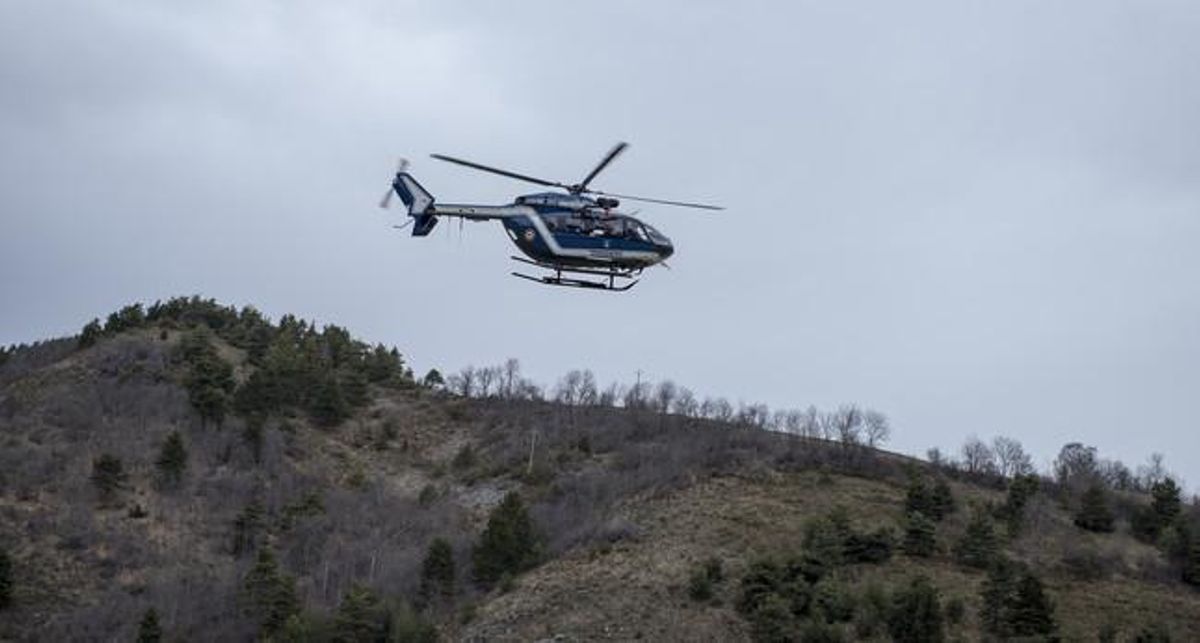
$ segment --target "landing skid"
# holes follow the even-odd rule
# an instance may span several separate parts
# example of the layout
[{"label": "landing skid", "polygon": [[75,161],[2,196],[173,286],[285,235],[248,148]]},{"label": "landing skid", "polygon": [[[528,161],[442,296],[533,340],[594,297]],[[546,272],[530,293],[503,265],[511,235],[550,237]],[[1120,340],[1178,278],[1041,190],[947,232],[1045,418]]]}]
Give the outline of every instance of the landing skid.
[{"label": "landing skid", "polygon": [[[514,260],[548,270],[554,271],[554,275],[532,276],[517,272],[511,272],[513,276],[546,285],[622,292],[628,290],[639,282],[634,277],[640,273],[642,269],[608,269],[610,270],[569,267],[533,261],[513,256]],[[563,272],[590,275],[595,275],[608,280],[600,281],[563,276]],[[627,284],[617,285],[617,279],[634,279]]]}]

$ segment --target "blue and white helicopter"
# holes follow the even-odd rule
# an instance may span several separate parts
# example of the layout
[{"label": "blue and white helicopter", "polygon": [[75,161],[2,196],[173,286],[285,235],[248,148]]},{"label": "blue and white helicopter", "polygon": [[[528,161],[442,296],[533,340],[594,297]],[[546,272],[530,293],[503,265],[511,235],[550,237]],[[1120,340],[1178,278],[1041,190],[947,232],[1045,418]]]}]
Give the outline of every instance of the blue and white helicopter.
[{"label": "blue and white helicopter", "polygon": [[[566,194],[549,192],[519,196],[509,205],[439,204],[407,171],[407,162],[402,160],[390,188],[379,205],[386,209],[393,194],[397,195],[408,209],[413,236],[425,237],[435,228],[439,217],[454,217],[474,221],[500,220],[510,238],[529,259],[513,256],[514,260],[548,270],[553,273],[537,277],[515,272],[514,276],[549,285],[620,291],[627,290],[637,283],[636,277],[647,267],[663,262],[675,252],[671,241],[656,229],[630,215],[616,212],[620,199],[710,210],[723,210],[718,206],[614,194],[588,188],[591,181],[629,146],[623,142],[617,144],[580,183],[568,184],[542,179],[435,153],[432,158],[532,183],[566,190]],[[563,273],[601,278],[565,277]]]}]

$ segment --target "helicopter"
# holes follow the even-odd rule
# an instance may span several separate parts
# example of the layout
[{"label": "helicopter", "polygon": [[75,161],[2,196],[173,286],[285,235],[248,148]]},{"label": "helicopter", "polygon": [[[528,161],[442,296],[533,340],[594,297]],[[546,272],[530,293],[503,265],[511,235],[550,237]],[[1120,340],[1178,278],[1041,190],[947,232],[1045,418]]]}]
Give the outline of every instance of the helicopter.
[{"label": "helicopter", "polygon": [[591,181],[630,146],[619,141],[579,183],[569,184],[539,178],[440,154],[431,154],[431,158],[531,183],[566,191],[518,195],[510,205],[436,204],[434,197],[407,171],[408,163],[402,158],[390,187],[380,203],[380,207],[387,209],[393,194],[399,196],[412,219],[399,229],[412,224],[412,237],[428,236],[441,217],[457,217],[461,220],[480,221],[499,220],[510,239],[526,257],[510,256],[514,260],[549,272],[534,276],[514,271],[513,276],[546,285],[617,291],[626,291],[633,287],[644,269],[663,262],[675,252],[670,239],[650,225],[629,214],[617,212],[621,199],[665,205],[710,210],[724,210],[720,206],[615,194],[590,188]]}]

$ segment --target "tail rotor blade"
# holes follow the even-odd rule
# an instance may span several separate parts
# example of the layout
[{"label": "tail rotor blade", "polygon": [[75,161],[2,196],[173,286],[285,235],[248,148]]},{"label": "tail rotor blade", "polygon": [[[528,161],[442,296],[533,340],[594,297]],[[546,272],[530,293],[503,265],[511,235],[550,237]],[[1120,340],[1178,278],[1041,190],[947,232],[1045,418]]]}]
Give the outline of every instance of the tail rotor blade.
[{"label": "tail rotor blade", "polygon": [[382,198],[378,206],[383,209],[387,209],[389,207],[391,198],[394,192],[393,188],[389,187],[388,190]]}]

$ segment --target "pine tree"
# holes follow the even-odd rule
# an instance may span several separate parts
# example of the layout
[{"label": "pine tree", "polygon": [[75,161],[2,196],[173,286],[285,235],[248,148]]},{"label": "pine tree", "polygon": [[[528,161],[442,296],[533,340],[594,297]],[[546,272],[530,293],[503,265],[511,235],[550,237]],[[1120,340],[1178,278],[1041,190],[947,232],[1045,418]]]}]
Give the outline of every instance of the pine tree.
[{"label": "pine tree", "polygon": [[256,550],[259,544],[259,535],[265,525],[263,506],[256,500],[251,500],[235,519],[233,525],[234,530],[232,548],[232,553],[237,556]]},{"label": "pine tree", "polygon": [[939,477],[932,482],[923,475],[918,474],[911,477],[906,496],[905,508],[907,512],[918,512],[936,522],[940,522],[944,518],[955,511],[956,505],[951,489],[945,479]]},{"label": "pine tree", "polygon": [[332,427],[343,421],[349,414],[349,409],[338,381],[331,376],[321,377],[317,384],[308,410],[314,421],[323,426]]},{"label": "pine tree", "polygon": [[1200,535],[1196,534],[1190,529],[1180,529],[1180,533],[1187,542],[1181,543],[1184,553],[1181,578],[1185,583],[1200,588]]},{"label": "pine tree", "polygon": [[1112,532],[1114,519],[1111,511],[1108,506],[1105,490],[1099,483],[1093,483],[1083,494],[1080,508],[1074,519],[1074,523],[1081,528],[1096,532]]},{"label": "pine tree", "polygon": [[98,319],[94,319],[84,326],[79,337],[78,344],[78,348],[82,349],[94,345],[98,339],[102,336],[103,330]]},{"label": "pine tree", "polygon": [[145,612],[139,624],[137,639],[137,643],[159,643],[162,639],[162,630],[159,621],[157,611],[152,607]]},{"label": "pine tree", "polygon": [[957,505],[951,489],[948,483],[944,478],[938,477],[933,484],[931,494],[931,500],[933,512],[931,516],[934,520],[939,521],[956,511]]},{"label": "pine tree", "polygon": [[1026,568],[1004,560],[998,560],[990,569],[981,591],[982,607],[979,615],[986,632],[1002,637],[1039,637],[1044,640],[1056,640],[1057,627],[1053,614],[1053,604],[1045,593],[1041,581]]},{"label": "pine tree", "polygon": [[219,428],[222,424],[230,404],[230,400],[235,384],[231,365],[221,358],[211,343],[207,329],[201,329],[186,335],[180,345],[179,351],[188,369],[183,381],[192,405],[200,417],[203,425],[211,421]]},{"label": "pine tree", "polygon": [[106,504],[115,499],[117,492],[124,488],[127,480],[127,475],[120,459],[110,454],[103,454],[93,461],[93,468],[91,480],[98,492],[101,502]]},{"label": "pine tree", "polygon": [[163,444],[156,462],[161,481],[167,486],[173,487],[178,486],[182,479],[183,473],[187,465],[187,453],[182,437],[178,431],[172,431]]},{"label": "pine tree", "polygon": [[1159,530],[1173,523],[1179,515],[1181,510],[1181,489],[1171,477],[1167,477],[1152,485],[1151,492],[1153,498],[1151,507],[1156,517]]},{"label": "pine tree", "polygon": [[1008,630],[1017,637],[1052,636],[1058,629],[1053,616],[1053,606],[1044,591],[1041,581],[1026,569],[1018,579],[1007,612]]},{"label": "pine tree", "polygon": [[433,389],[439,389],[443,387],[445,383],[443,376],[436,368],[432,368],[423,378],[422,383],[426,388]]},{"label": "pine tree", "polygon": [[1000,508],[999,514],[1005,522],[1010,537],[1016,537],[1023,528],[1025,508],[1029,501],[1036,493],[1039,487],[1039,481],[1035,475],[1018,475],[1013,478],[1008,487],[1005,504]]},{"label": "pine tree", "polygon": [[894,641],[901,643],[935,643],[944,640],[943,616],[938,591],[925,576],[917,576],[910,581],[909,585],[894,594],[892,608],[888,620],[888,629]]},{"label": "pine tree", "polygon": [[450,600],[454,597],[455,566],[452,547],[448,541],[442,538],[435,538],[430,544],[422,566],[420,592],[420,596],[423,603],[430,604],[443,600]]},{"label": "pine tree", "polygon": [[519,495],[515,491],[509,493],[497,507],[491,512],[487,526],[473,552],[474,579],[484,585],[491,585],[506,575],[515,575],[535,565],[540,552],[540,539]]},{"label": "pine tree", "polygon": [[387,627],[387,615],[378,596],[368,589],[355,585],[344,596],[334,617],[332,640],[337,643],[371,643],[384,640]]},{"label": "pine tree", "polygon": [[252,459],[255,464],[261,464],[265,436],[264,425],[265,423],[261,415],[253,414],[246,419],[245,426],[242,432],[242,438],[246,445],[250,451]]},{"label": "pine tree", "polygon": [[0,611],[12,606],[14,589],[13,577],[12,562],[6,550],[0,547]]},{"label": "pine tree", "polygon": [[930,557],[936,552],[936,524],[919,512],[910,512],[906,518],[905,527],[905,536],[903,547],[906,554],[918,557]]},{"label": "pine tree", "polygon": [[264,548],[259,551],[258,559],[243,581],[242,600],[247,610],[259,623],[260,637],[267,638],[279,631],[289,618],[300,612],[300,605],[295,588],[295,581],[292,577],[281,574],[271,550]]},{"label": "pine tree", "polygon": [[977,510],[968,524],[965,533],[955,546],[955,555],[959,563],[965,566],[980,569],[987,569],[995,559],[998,549],[998,543],[992,520],[985,511]]}]

